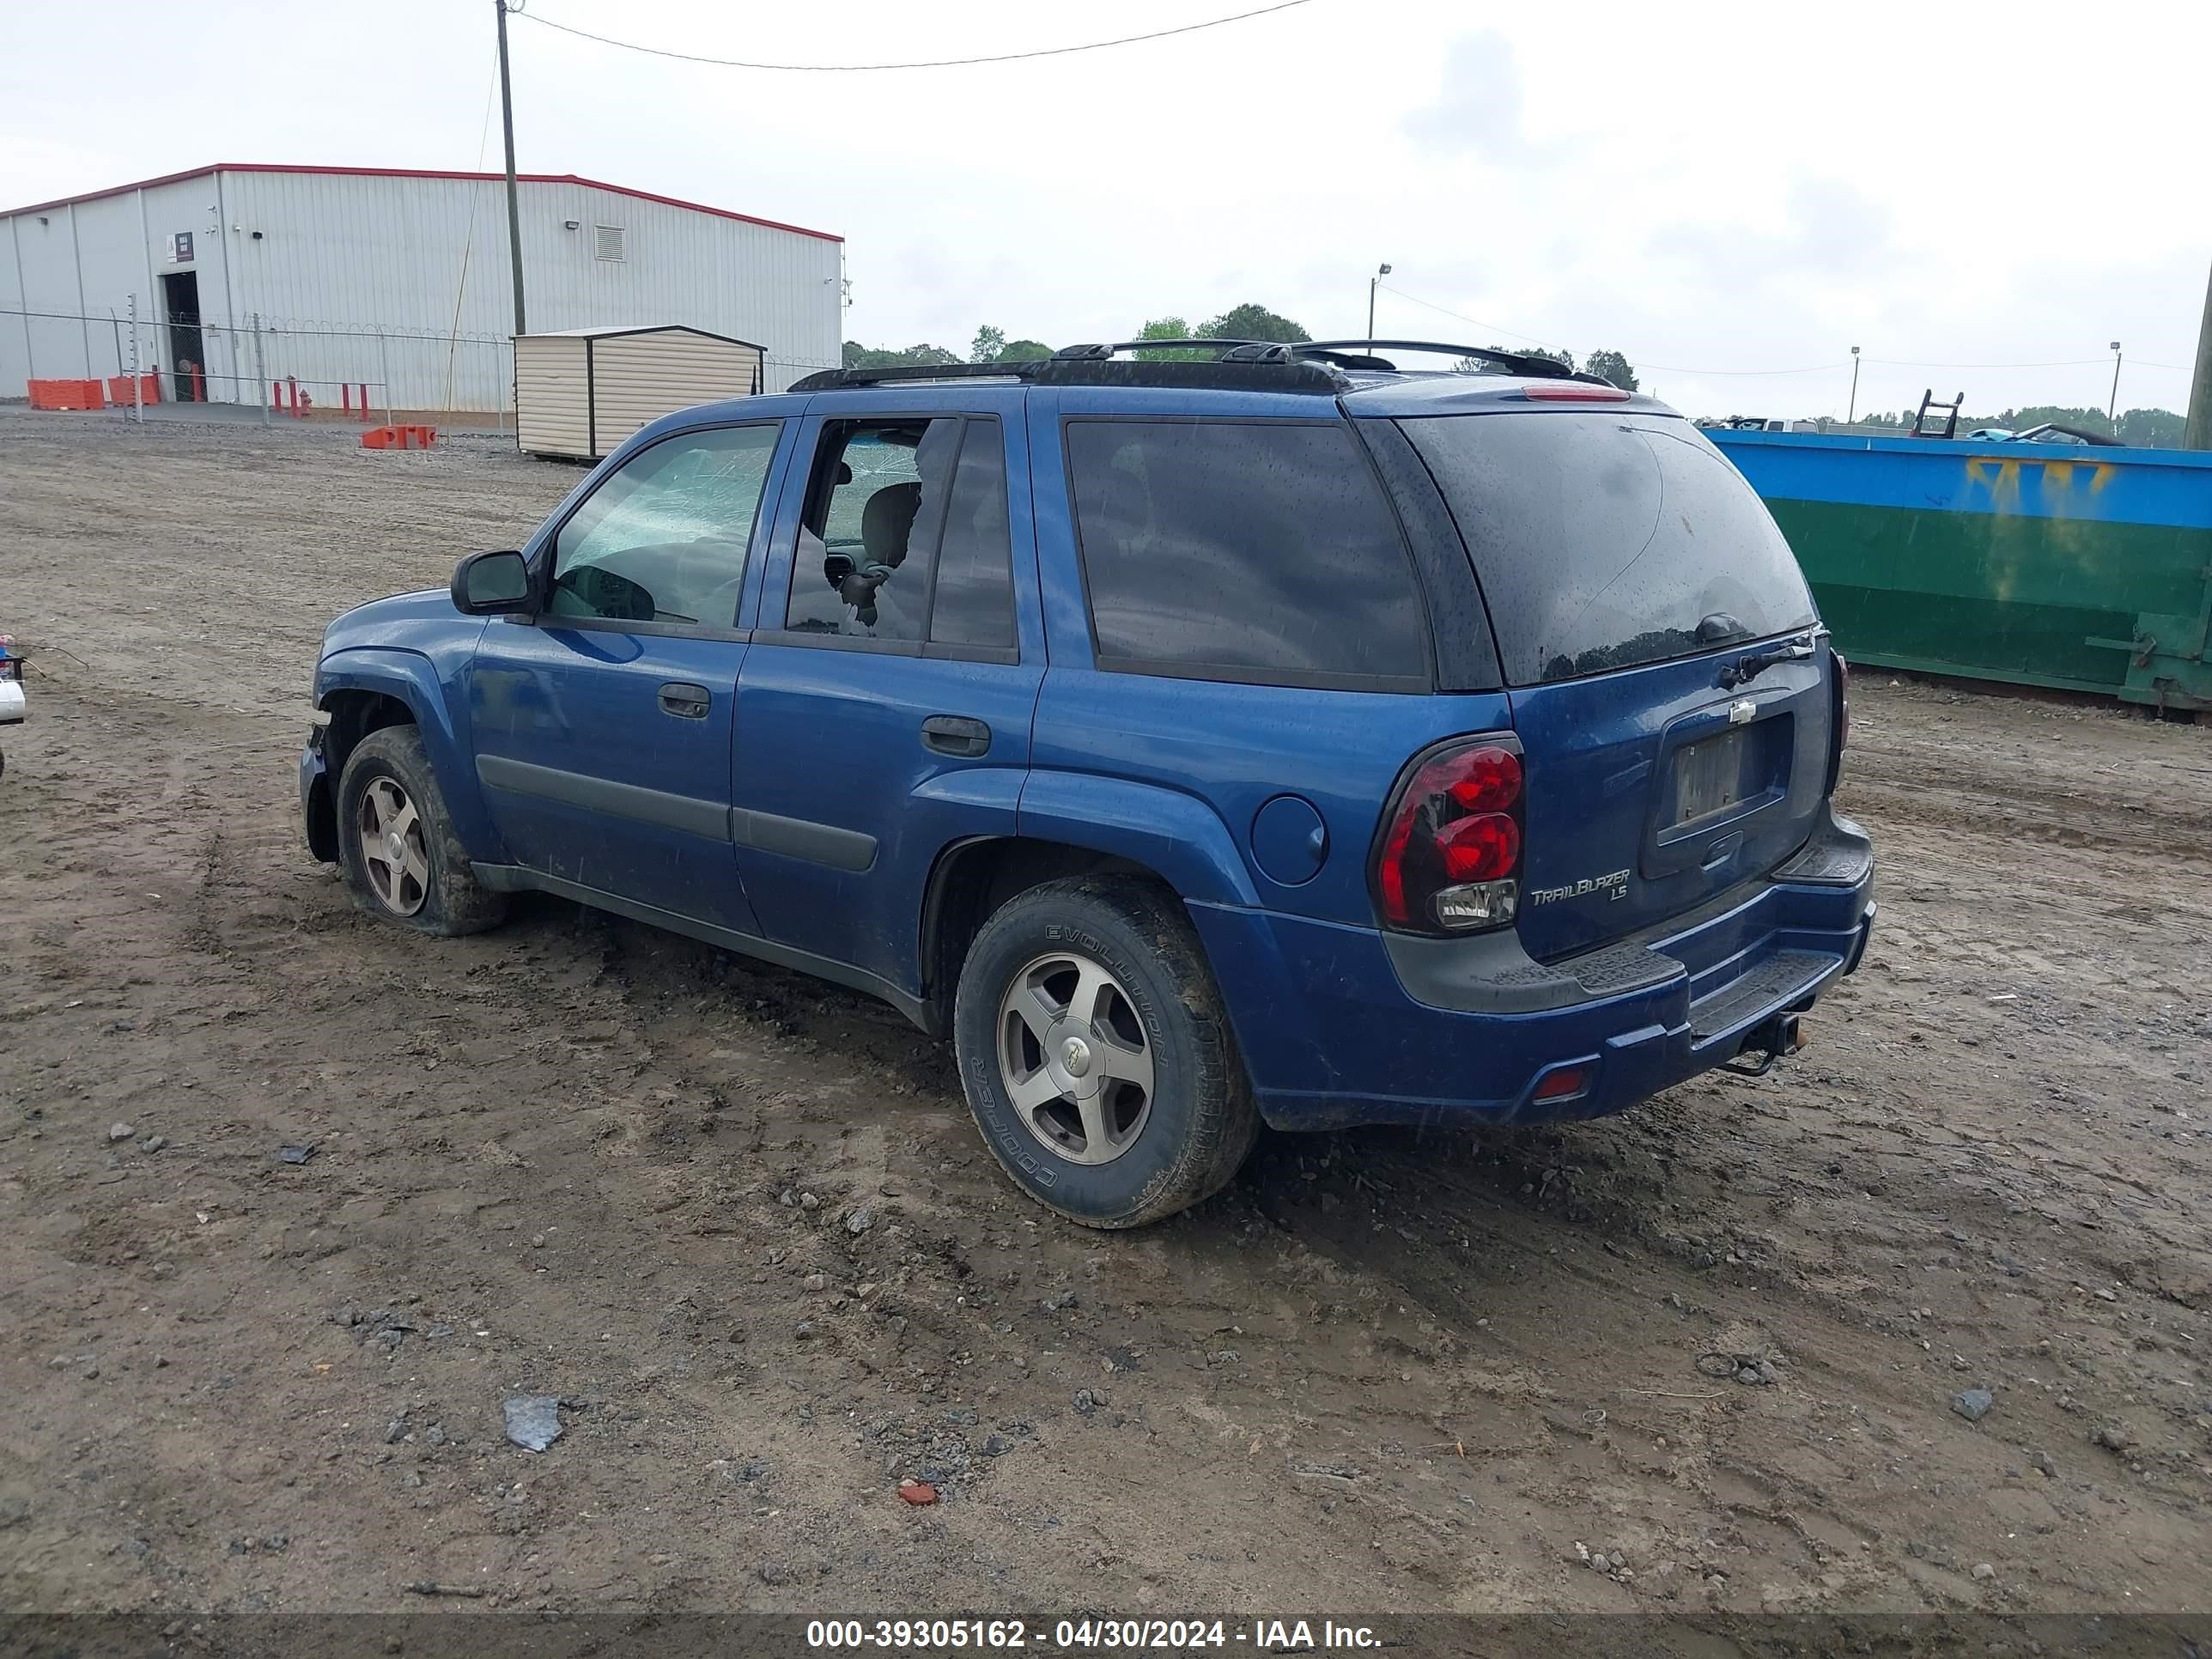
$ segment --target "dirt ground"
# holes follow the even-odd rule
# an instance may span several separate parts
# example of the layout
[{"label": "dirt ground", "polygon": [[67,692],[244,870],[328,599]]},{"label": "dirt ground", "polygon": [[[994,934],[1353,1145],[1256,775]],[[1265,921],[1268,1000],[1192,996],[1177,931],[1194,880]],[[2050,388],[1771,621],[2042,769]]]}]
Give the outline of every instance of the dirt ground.
[{"label": "dirt ground", "polygon": [[[1620,1118],[1548,1131],[1273,1136],[1231,1189],[1195,1212],[1133,1237],[1065,1226],[1018,1197],[978,1143],[947,1057],[884,1007],[642,927],[537,901],[489,935],[436,944],[368,923],[301,846],[294,775],[319,629],[348,604],[445,579],[458,552],[514,543],[580,475],[468,440],[425,453],[364,453],[344,433],[123,422],[0,409],[0,625],[34,647],[31,723],[5,735],[0,833],[0,1604],[13,1608],[394,1609],[424,1582],[480,1592],[471,1607],[828,1610],[2204,1610],[2212,1592],[2212,728],[1861,676],[1843,803],[1878,837],[1883,910],[1865,971],[1821,1005],[1805,1055],[1763,1081],[1708,1077]],[[502,1439],[503,1398],[557,1395],[565,1434],[541,1455]],[[933,1509],[898,1500],[907,1475],[939,1484]]]}]

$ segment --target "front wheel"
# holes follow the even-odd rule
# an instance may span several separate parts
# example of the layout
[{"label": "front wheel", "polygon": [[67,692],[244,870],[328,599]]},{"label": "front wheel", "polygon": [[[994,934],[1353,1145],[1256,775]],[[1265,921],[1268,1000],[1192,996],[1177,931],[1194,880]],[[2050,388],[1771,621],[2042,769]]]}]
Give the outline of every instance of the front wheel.
[{"label": "front wheel", "polygon": [[490,928],[504,917],[506,899],[479,884],[448,815],[436,779],[416,726],[395,726],[376,729],[362,740],[349,756],[337,787],[337,815],[341,867],[357,902],[377,918],[435,935],[457,936]]},{"label": "front wheel", "polygon": [[990,917],[971,946],[957,988],[954,1034],[967,1098],[988,1145],[1014,1180],[1046,1206],[1080,1224],[1105,1229],[1139,1226],[1186,1208],[1223,1187],[1243,1163],[1257,1133],[1257,1109],[1214,981],[1188,920],[1171,894],[1127,878],[1091,878],[1053,882],[1021,894]]}]

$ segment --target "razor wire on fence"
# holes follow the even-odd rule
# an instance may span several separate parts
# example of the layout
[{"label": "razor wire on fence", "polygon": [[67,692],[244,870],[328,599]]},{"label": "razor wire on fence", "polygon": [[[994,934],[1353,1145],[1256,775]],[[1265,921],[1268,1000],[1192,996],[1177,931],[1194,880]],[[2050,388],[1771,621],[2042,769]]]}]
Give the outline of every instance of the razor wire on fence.
[{"label": "razor wire on fence", "polygon": [[[0,316],[17,325],[0,328],[0,383],[13,383],[19,366],[24,380],[104,381],[106,401],[118,404],[219,402],[260,407],[268,419],[318,411],[367,416],[372,407],[389,421],[396,411],[494,414],[503,427],[514,418],[514,366],[512,338],[504,335],[398,325],[355,325],[251,313],[244,324],[136,315],[136,295],[122,308],[102,314],[0,307]],[[836,363],[764,356],[765,365],[803,374]]]}]

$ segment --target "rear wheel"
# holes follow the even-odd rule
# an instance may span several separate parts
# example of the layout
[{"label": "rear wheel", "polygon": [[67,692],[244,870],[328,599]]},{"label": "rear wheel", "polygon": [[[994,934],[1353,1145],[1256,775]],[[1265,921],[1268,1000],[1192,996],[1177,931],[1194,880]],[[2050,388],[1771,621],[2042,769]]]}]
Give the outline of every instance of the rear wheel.
[{"label": "rear wheel", "polygon": [[375,730],[360,742],[348,758],[338,787],[337,812],[341,867],[360,906],[378,918],[435,935],[455,936],[481,931],[503,920],[506,900],[479,884],[451,822],[416,727],[398,725]]},{"label": "rear wheel", "polygon": [[988,920],[972,945],[957,987],[954,1026],[966,1095],[987,1142],[1008,1173],[1033,1197],[1068,1218],[1098,1228],[1129,1228],[1165,1217],[1212,1194],[1234,1176],[1257,1134],[1257,1109],[1214,982],[1190,923],[1170,894],[1123,878],[1090,878],[1050,883],[1018,896]]}]

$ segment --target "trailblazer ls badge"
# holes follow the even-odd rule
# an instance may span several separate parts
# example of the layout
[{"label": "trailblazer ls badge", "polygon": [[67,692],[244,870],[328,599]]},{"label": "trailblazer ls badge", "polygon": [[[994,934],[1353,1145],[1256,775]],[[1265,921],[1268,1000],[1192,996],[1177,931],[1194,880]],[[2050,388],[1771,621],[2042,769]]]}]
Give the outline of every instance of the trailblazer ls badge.
[{"label": "trailblazer ls badge", "polygon": [[1527,902],[1532,906],[1579,897],[1602,891],[1610,901],[1618,901],[1626,897],[1631,870],[1624,869],[1597,877],[1583,878],[1573,884],[1547,889],[1531,889],[1527,896]]}]

